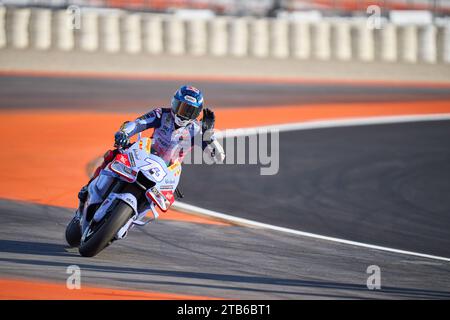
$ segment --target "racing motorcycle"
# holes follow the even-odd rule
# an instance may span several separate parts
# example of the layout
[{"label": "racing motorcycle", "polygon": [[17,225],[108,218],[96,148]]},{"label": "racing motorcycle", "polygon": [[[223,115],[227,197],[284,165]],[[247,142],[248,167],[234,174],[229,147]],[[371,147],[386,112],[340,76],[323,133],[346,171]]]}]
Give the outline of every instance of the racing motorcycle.
[{"label": "racing motorcycle", "polygon": [[88,186],[88,197],[83,208],[79,209],[67,227],[65,235],[67,243],[73,247],[78,247],[81,256],[91,257],[95,256],[114,241],[125,238],[131,228],[135,226],[144,226],[158,218],[157,207],[163,212],[167,211],[174,201],[176,196],[182,196],[177,189],[181,173],[181,163],[177,162],[167,166],[164,160],[150,152],[151,138],[142,138],[140,133],[136,142],[126,149],[119,149],[119,153],[114,159]]}]

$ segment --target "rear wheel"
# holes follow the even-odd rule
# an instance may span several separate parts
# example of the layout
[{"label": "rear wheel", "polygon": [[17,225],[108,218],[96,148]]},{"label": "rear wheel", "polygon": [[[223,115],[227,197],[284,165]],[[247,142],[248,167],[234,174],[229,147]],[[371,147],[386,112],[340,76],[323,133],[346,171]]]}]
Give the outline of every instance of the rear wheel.
[{"label": "rear wheel", "polygon": [[76,214],[66,227],[65,236],[67,242],[70,247],[77,247],[80,245],[81,237],[82,237],[80,224],[78,214]]},{"label": "rear wheel", "polygon": [[88,257],[92,257],[96,255],[106,247],[113,241],[115,236],[121,227],[123,227],[133,214],[133,209],[127,204],[119,200],[116,205],[112,205],[110,210],[100,222],[96,223],[91,222],[88,228],[86,236],[79,247],[79,251],[82,256]]}]

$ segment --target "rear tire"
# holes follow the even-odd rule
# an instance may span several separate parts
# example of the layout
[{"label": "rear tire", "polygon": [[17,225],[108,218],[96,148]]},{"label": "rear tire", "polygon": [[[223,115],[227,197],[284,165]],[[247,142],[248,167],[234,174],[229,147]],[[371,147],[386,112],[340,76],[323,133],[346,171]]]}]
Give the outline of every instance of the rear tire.
[{"label": "rear tire", "polygon": [[83,241],[79,247],[79,252],[81,256],[88,257],[92,257],[96,255],[110,244],[119,230],[119,229],[123,227],[128,220],[130,219],[134,212],[132,208],[127,204],[119,200],[118,203],[112,210],[104,219],[101,226],[95,232],[86,242]]},{"label": "rear tire", "polygon": [[78,247],[80,244],[82,235],[81,232],[81,227],[79,221],[78,215],[75,215],[71,221],[69,223],[66,228],[65,235],[66,241],[70,247]]}]

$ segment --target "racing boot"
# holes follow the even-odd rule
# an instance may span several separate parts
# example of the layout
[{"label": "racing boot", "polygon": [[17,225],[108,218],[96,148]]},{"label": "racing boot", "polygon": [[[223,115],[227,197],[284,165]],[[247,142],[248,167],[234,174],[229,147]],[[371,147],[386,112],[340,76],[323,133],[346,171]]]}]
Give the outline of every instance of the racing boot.
[{"label": "racing boot", "polygon": [[90,184],[88,184],[84,186],[83,186],[79,192],[78,195],[79,203],[78,212],[81,213],[87,199],[88,195],[88,186]]}]

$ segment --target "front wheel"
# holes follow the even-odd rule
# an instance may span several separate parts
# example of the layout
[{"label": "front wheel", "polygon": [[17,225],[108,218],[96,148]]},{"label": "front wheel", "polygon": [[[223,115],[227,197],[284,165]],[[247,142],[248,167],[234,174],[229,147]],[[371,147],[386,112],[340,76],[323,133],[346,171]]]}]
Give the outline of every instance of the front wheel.
[{"label": "front wheel", "polygon": [[67,242],[70,247],[78,247],[80,244],[81,239],[82,235],[81,232],[81,228],[79,218],[77,213],[66,227],[65,236]]},{"label": "front wheel", "polygon": [[79,253],[83,256],[88,257],[92,257],[96,255],[111,243],[117,233],[133,215],[133,209],[127,204],[121,201],[119,201],[116,206],[112,206],[112,210],[106,214],[106,215],[99,223],[89,225],[85,238],[79,247]]}]

